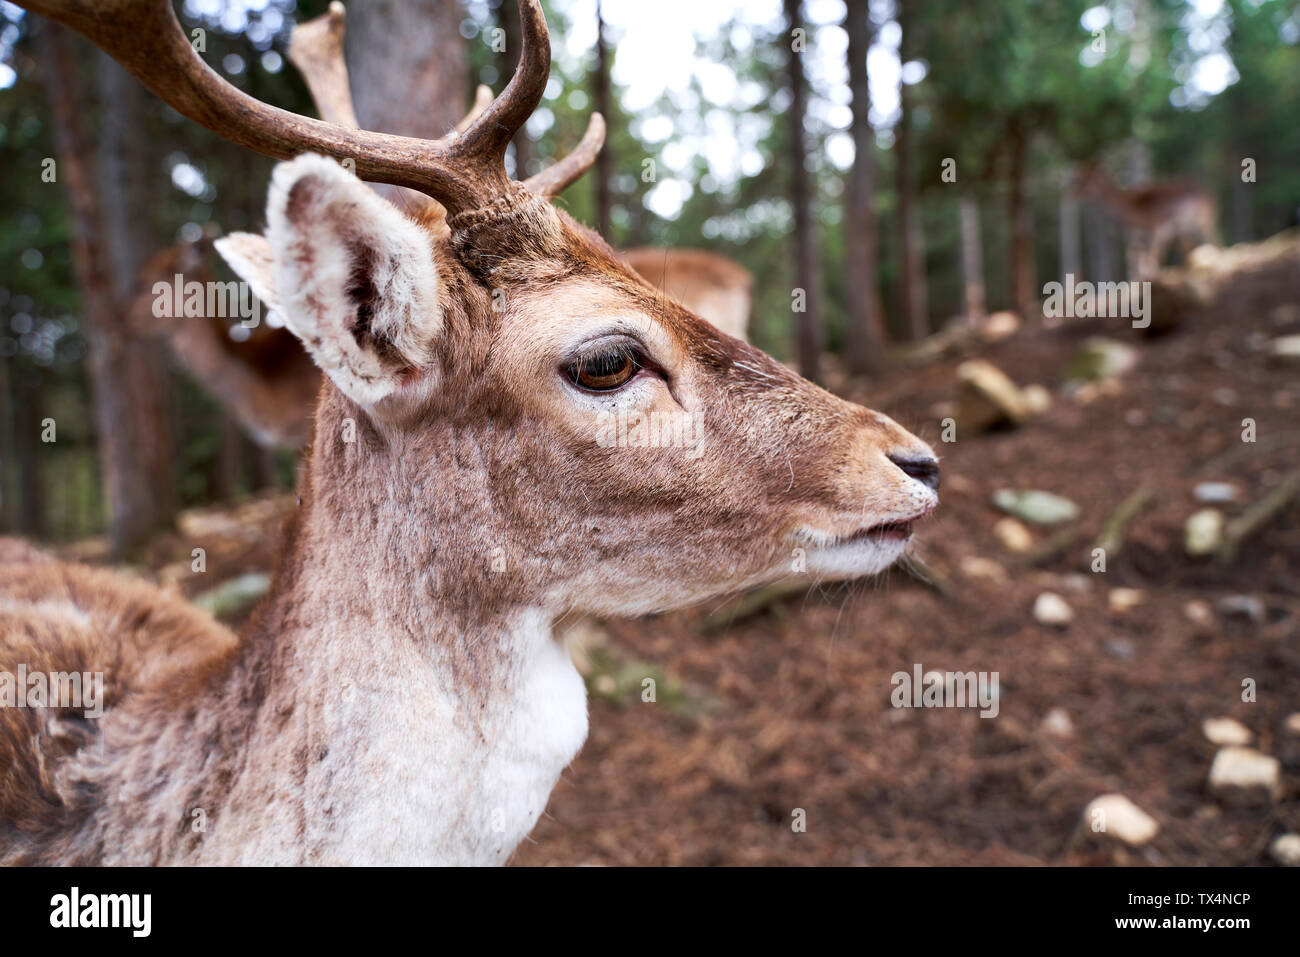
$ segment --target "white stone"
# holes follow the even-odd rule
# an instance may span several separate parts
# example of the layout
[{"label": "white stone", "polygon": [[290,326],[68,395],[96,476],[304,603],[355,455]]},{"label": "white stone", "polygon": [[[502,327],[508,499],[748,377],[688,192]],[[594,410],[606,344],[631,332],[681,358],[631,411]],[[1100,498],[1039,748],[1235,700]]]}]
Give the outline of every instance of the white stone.
[{"label": "white stone", "polygon": [[1069,714],[1064,708],[1057,707],[1050,710],[1045,716],[1042,722],[1042,730],[1051,737],[1068,738],[1074,734],[1074,726]]},{"label": "white stone", "polygon": [[1022,398],[1029,412],[1034,415],[1039,415],[1048,411],[1052,404],[1052,396],[1049,390],[1040,384],[1029,384],[1022,391]]},{"label": "white stone", "polygon": [[1218,745],[1246,745],[1250,743],[1253,736],[1249,729],[1236,720],[1230,717],[1215,717],[1204,720],[1202,728],[1205,736],[1211,743]]},{"label": "white stone", "polygon": [[1109,794],[1096,797],[1084,810],[1084,826],[1095,833],[1101,833],[1134,847],[1140,846],[1150,841],[1159,832],[1159,824],[1149,815],[1122,794]]},{"label": "white stone", "polygon": [[1001,519],[994,525],[993,532],[994,536],[1006,550],[1016,553],[1025,553],[1032,549],[1034,542],[1032,534],[1026,526],[1015,518],[1007,517]]},{"label": "white stone", "polygon": [[1187,602],[1184,606],[1184,613],[1187,619],[1194,624],[1201,627],[1208,627],[1214,623],[1213,610],[1208,602],[1198,599]]},{"label": "white stone", "polygon": [[983,579],[998,582],[1004,582],[1008,578],[1005,568],[997,562],[977,556],[963,556],[960,561],[960,567],[964,576],[968,578]]},{"label": "white stone", "polygon": [[1052,592],[1043,592],[1036,598],[1033,608],[1033,616],[1041,624],[1053,627],[1063,628],[1069,625],[1073,618],[1072,610],[1062,597]]},{"label": "white stone", "polygon": [[1184,528],[1184,537],[1185,549],[1188,555],[1200,557],[1211,554],[1217,550],[1222,542],[1224,521],[1223,514],[1215,508],[1199,510],[1187,519]]},{"label": "white stone", "polygon": [[1277,759],[1248,747],[1228,746],[1221,748],[1215,756],[1209,772],[1209,790],[1231,803],[1249,804],[1266,803],[1276,800],[1281,795],[1280,763]]},{"label": "white stone", "polygon": [[1284,866],[1295,867],[1300,866],[1300,834],[1289,833],[1280,835],[1271,842],[1269,849],[1270,856],[1278,863]]},{"label": "white stone", "polygon": [[1125,588],[1112,588],[1108,594],[1108,609],[1114,613],[1123,613],[1141,604],[1145,598],[1145,594],[1141,589]]},{"label": "white stone", "polygon": [[1237,501],[1240,493],[1236,486],[1228,482],[1201,482],[1194,487],[1194,496],[1198,502],[1205,504],[1229,504]]},{"label": "white stone", "polygon": [[1279,364],[1288,363],[1300,363],[1300,335],[1293,335],[1280,336],[1273,340],[1271,346],[1271,355],[1273,360]]}]

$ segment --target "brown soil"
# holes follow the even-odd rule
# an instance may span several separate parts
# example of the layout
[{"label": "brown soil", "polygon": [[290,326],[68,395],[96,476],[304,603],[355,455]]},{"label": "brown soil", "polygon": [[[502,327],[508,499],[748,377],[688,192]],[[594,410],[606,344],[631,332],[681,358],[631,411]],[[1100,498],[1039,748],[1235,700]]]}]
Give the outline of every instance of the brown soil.
[{"label": "brown soil", "polygon": [[[1213,309],[1161,338],[1140,339],[1125,323],[1069,320],[1060,329],[1028,328],[997,345],[967,344],[958,355],[916,369],[893,369],[851,394],[932,440],[943,457],[943,505],[919,535],[915,551],[944,583],[940,590],[897,568],[877,581],[813,589],[718,629],[700,627],[711,607],[635,621],[606,621],[607,645],[594,650],[589,741],[556,787],[547,814],[513,860],[521,864],[1266,864],[1269,840],[1300,827],[1300,736],[1284,731],[1285,718],[1300,709],[1300,506],[1294,504],[1227,564],[1187,558],[1182,547],[1182,523],[1198,507],[1191,492],[1199,480],[1229,480],[1239,485],[1242,505],[1258,501],[1300,465],[1300,376],[1266,359],[1267,338],[1300,331],[1293,269],[1275,295],[1223,292]],[[1053,392],[1053,407],[1021,428],[941,443],[939,423],[955,397],[955,366],[972,355],[991,361],[1021,385],[1040,382]],[[1215,749],[1201,733],[1205,717],[1232,715],[1254,732],[1256,747],[1282,760],[1286,793],[1278,803],[1250,809],[1225,805],[1208,793],[1205,780]],[[1001,488],[1046,489],[1080,505],[1074,539],[1053,554],[1013,556],[994,539],[991,494]],[[918,663],[928,670],[998,672],[1001,689],[999,715],[982,720],[974,709],[893,709],[890,676]],[[1140,349],[1139,367],[1086,401],[1062,393],[1069,359],[1087,334],[1121,338]],[[1160,821],[1160,834],[1141,851],[1122,849],[1080,827],[1082,809],[1096,796],[1117,790]],[[228,530],[226,544],[211,548],[202,586],[270,564],[265,508],[245,507],[258,535]],[[1153,492],[1102,575],[1090,571],[1091,546],[1105,520],[1136,488]],[[189,546],[178,536],[159,545],[153,565],[190,595],[200,578],[185,574]],[[1216,611],[1196,622],[1186,606],[1234,595],[1255,595],[1268,611],[1260,622]],[[1064,631],[1038,626],[1030,612],[1036,596],[1047,589],[1061,594],[1075,613]],[[1141,589],[1143,602],[1126,612],[1108,611],[1108,592],[1120,587]],[[1068,712],[1074,734],[1055,738],[1042,727],[1045,714],[1057,707]],[[659,682],[656,704],[639,699],[645,675]],[[1255,419],[1258,442],[1242,443],[1242,418]],[[1257,702],[1242,702],[1242,681],[1257,684]],[[806,815],[806,831],[791,828],[798,808]],[[1036,530],[1040,547],[1059,531]]]}]

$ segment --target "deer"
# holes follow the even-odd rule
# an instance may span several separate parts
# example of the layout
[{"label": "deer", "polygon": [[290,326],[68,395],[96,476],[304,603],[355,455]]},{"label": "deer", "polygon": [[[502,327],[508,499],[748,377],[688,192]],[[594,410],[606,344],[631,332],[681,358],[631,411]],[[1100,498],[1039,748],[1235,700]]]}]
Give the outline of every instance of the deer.
[{"label": "deer", "polygon": [[[262,448],[297,450],[307,441],[320,374],[295,337],[271,313],[265,322],[244,330],[240,341],[231,337],[228,325],[216,316],[200,321],[153,318],[153,297],[146,291],[184,271],[195,273],[201,281],[210,280],[202,245],[181,242],[161,251],[141,270],[140,293],[133,308],[134,326],[165,341],[179,364],[234,417],[246,434]],[[622,257],[643,278],[728,334],[745,339],[752,301],[753,278],[747,269],[725,256],[701,249],[641,247],[623,252]],[[358,125],[344,53],[345,7],[336,0],[324,14],[292,28],[287,57],[303,77],[322,120],[354,127]],[[479,85],[472,106],[453,132],[462,133],[492,102],[491,88]],[[400,201],[417,205],[428,201],[419,194],[406,193]]]},{"label": "deer", "polygon": [[749,270],[727,257],[712,251],[682,247],[665,248],[651,247],[638,247],[621,252],[622,258],[635,272],[695,313],[705,318],[722,331],[738,339],[746,339],[752,308],[754,279]]},{"label": "deer", "polygon": [[[27,9],[83,33],[179,112],[239,144],[277,158],[268,192],[266,233],[225,236],[222,253],[280,314],[322,372],[313,431],[270,591],[238,636],[173,595],[115,571],[59,562],[19,541],[0,543],[0,655],[4,671],[103,673],[102,715],[92,719],[64,705],[0,709],[0,860],[12,864],[503,864],[540,818],[559,775],[580,750],[589,729],[585,686],[551,627],[565,613],[637,615],[680,608],[788,577],[794,564],[811,578],[849,580],[878,573],[899,558],[938,502],[939,466],[931,447],[888,417],[825,392],[753,346],[723,333],[640,279],[604,240],[550,201],[589,165],[604,133],[597,113],[575,151],[521,182],[507,176],[506,145],[539,103],[550,73],[550,39],[539,0],[521,0],[519,65],[503,91],[463,133],[433,141],[401,137],[294,115],[243,94],[202,63],[167,0],[26,0]],[[700,447],[600,440],[608,415],[697,417]],[[416,190],[438,205],[405,212],[362,181]]]},{"label": "deer", "polygon": [[1205,188],[1192,180],[1178,179],[1161,181],[1130,189],[1119,188],[1098,163],[1091,162],[1081,165],[1075,181],[1075,192],[1095,197],[1124,227],[1128,235],[1128,265],[1130,276],[1139,280],[1149,280],[1158,272],[1171,243],[1176,243],[1184,260],[1195,246],[1205,243],[1219,245],[1217,202]]}]

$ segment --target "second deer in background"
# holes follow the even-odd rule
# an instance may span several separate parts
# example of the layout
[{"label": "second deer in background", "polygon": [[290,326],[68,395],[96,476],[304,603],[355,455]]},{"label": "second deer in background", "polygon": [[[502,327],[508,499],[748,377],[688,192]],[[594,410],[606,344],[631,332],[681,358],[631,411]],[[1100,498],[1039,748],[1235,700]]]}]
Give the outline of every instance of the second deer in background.
[{"label": "second deer in background", "polygon": [[1075,184],[1076,192],[1095,197],[1123,226],[1126,232],[1129,278],[1133,280],[1149,280],[1160,268],[1169,246],[1176,242],[1183,260],[1195,246],[1204,243],[1219,244],[1217,203],[1205,188],[1191,180],[1165,180],[1130,189],[1119,188],[1099,164],[1087,163],[1080,168]]}]

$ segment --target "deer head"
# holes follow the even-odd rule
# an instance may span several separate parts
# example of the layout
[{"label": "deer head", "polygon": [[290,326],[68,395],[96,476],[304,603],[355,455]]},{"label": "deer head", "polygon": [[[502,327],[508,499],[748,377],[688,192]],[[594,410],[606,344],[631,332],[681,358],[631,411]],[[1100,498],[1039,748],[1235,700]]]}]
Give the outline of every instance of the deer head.
[{"label": "deer head", "polygon": [[[320,541],[348,551],[364,540],[387,569],[428,583],[436,598],[465,609],[517,604],[605,613],[645,612],[674,607],[800,571],[840,579],[878,572],[901,554],[913,526],[937,504],[937,464],[929,447],[882,414],[840,400],[654,291],[602,239],[548,202],[591,163],[604,132],[597,114],[576,153],[523,183],[510,180],[503,165],[506,145],[540,100],[549,71],[549,43],[539,2],[520,0],[523,45],[517,72],[502,94],[462,131],[437,141],[407,139],[288,114],[236,92],[200,62],[164,0],[113,0],[92,4],[36,0],[29,6],[90,36],[176,109],[235,141],[286,160],[272,175],[265,237],[235,235],[222,242],[222,253],[299,338],[325,375],[307,481]],[[357,177],[417,190],[437,203],[403,212]]]}]

